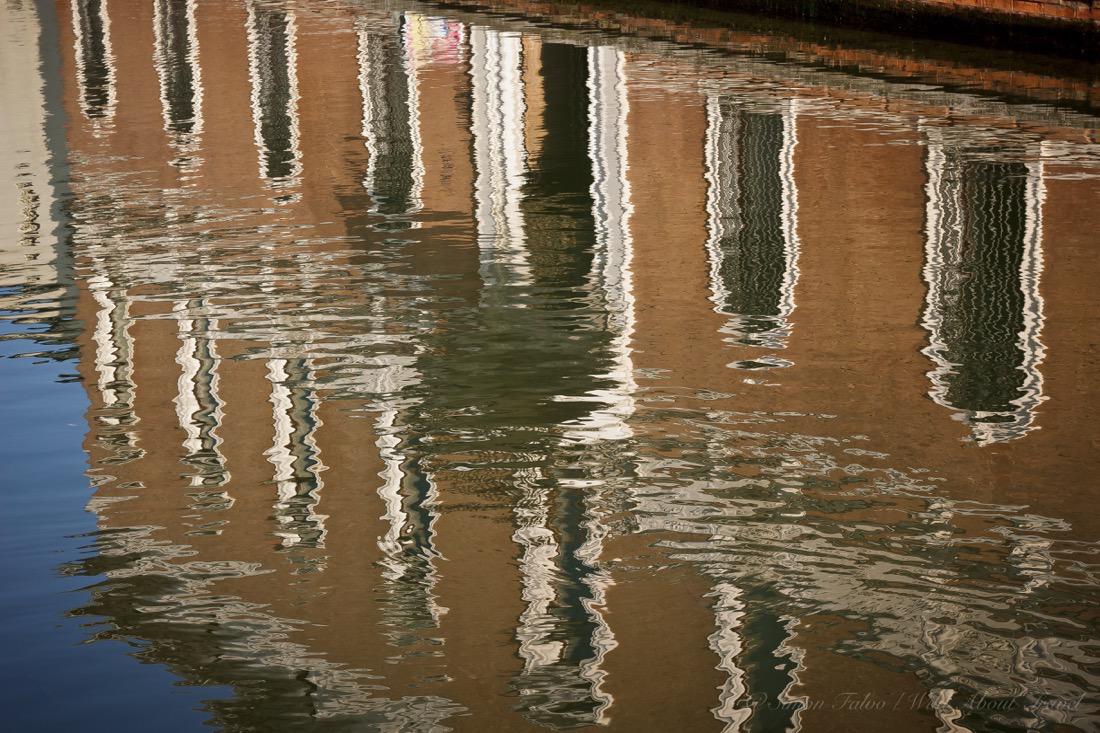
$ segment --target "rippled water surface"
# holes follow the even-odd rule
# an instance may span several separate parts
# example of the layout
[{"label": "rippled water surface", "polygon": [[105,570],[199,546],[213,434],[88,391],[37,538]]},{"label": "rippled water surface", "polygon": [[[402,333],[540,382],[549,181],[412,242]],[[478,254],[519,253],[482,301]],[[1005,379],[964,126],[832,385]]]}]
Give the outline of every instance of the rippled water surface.
[{"label": "rippled water surface", "polygon": [[532,5],[498,13],[456,5],[245,0],[0,0],[0,452],[3,490],[4,728],[12,730],[530,730],[603,726],[625,731],[926,730],[1094,730],[1100,723],[1100,430],[1100,290],[1100,153],[1095,86],[1050,71],[928,63],[769,36],[577,13],[567,20]]}]

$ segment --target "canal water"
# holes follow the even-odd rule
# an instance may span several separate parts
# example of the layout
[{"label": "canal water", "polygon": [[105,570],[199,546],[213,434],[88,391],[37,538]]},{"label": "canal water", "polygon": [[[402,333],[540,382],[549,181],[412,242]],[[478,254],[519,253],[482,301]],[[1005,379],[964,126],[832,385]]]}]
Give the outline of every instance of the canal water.
[{"label": "canal water", "polygon": [[870,38],[827,44],[783,30],[618,15],[606,10],[517,3],[495,10],[454,4],[181,0],[0,0],[0,456],[5,730],[525,730],[603,727],[620,731],[1095,730],[1100,723],[1100,429],[1100,256],[1100,145],[1096,77],[980,53],[925,54]]}]

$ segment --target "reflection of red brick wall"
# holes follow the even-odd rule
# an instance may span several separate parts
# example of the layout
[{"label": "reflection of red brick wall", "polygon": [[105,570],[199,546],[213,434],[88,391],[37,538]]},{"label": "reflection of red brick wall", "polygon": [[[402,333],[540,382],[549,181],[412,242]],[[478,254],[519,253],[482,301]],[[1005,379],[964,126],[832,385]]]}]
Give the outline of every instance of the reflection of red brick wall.
[{"label": "reflection of red brick wall", "polygon": [[1065,19],[1083,21],[1100,22],[1100,5],[1092,0],[905,0],[903,4],[932,5],[971,9],[978,9],[987,11],[1039,17]]},{"label": "reflection of red brick wall", "polygon": [[[776,31],[767,34],[732,26],[714,25],[682,18],[663,18],[632,14],[619,8],[549,0],[492,0],[490,7],[515,9],[529,15],[572,23],[585,23],[634,36],[664,39],[687,44],[702,44],[718,48],[759,53],[775,52],[795,55],[802,60],[874,73],[920,78],[931,83],[964,86],[968,89],[1023,96],[1052,101],[1076,101],[1094,105],[1100,102],[1100,81],[1062,75],[1053,69],[1025,68],[1016,63],[1007,68],[973,64],[974,58],[937,57],[927,54],[900,54],[876,48],[854,46],[835,39],[821,42]],[[935,5],[981,8],[1001,6],[1049,5],[1072,9],[1079,14],[1072,19],[1089,21],[1100,28],[1100,2],[1076,2],[1052,0],[894,0],[899,3],[927,3]]]}]

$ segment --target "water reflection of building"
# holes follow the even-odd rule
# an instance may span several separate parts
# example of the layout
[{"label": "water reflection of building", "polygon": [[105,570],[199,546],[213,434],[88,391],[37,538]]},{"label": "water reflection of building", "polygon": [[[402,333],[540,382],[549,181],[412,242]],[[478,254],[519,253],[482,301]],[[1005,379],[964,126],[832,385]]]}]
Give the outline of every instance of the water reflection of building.
[{"label": "water reflection of building", "polygon": [[[302,688],[310,715],[352,711],[379,719],[431,721],[457,706],[413,691],[410,684],[431,669],[430,642],[441,609],[413,575],[435,572],[411,558],[410,540],[431,549],[434,487],[415,461],[398,461],[399,480],[379,476],[390,465],[369,447],[376,439],[370,415],[383,395],[410,387],[407,362],[415,339],[366,327],[347,335],[338,357],[362,367],[356,379],[335,379],[320,375],[339,326],[323,325],[304,302],[335,297],[355,307],[362,322],[378,322],[387,305],[380,294],[348,288],[331,274],[348,265],[348,237],[376,246],[360,218],[330,223],[325,233],[340,242],[300,242],[286,227],[315,221],[344,197],[363,196],[362,107],[358,102],[358,38],[352,17],[335,26],[270,3],[223,5],[199,2],[134,8],[134,37],[112,73],[123,103],[124,134],[80,122],[70,133],[81,155],[77,248],[84,284],[80,308],[86,323],[83,370],[93,404],[89,445],[94,468],[107,474],[92,505],[120,540],[101,549],[135,558],[135,566],[114,570],[93,605],[109,609],[124,632],[153,638],[151,656],[188,674],[185,650],[159,643],[163,635],[141,630],[143,616],[116,609],[114,583],[130,576],[150,598],[160,593],[175,609],[161,619],[167,637],[194,624],[211,608],[209,621],[237,644],[238,664],[310,670],[294,687]],[[263,252],[263,267],[241,278],[225,268],[239,248]],[[241,226],[212,240],[198,234],[203,214],[212,210]],[[410,659],[386,678],[394,693],[379,692],[368,671],[403,653]],[[450,185],[438,158],[449,142],[435,143],[427,184],[436,197]],[[166,205],[145,209],[132,195],[151,186]],[[401,186],[401,165],[375,172],[380,186]],[[143,571],[155,565],[175,592],[144,584]],[[284,205],[264,216],[248,209],[269,199],[273,188]],[[191,186],[178,163],[185,151],[202,186]],[[451,74],[430,54],[417,59],[435,76]],[[328,398],[334,388],[359,398],[344,409]],[[379,520],[393,492],[399,505],[391,523]],[[283,582],[270,583],[271,574],[291,573],[301,584]],[[333,603],[330,584],[355,591]],[[272,677],[257,695],[280,695]],[[364,483],[375,499],[361,502],[356,492]],[[322,649],[334,650],[339,659],[321,660]],[[365,384],[363,373],[389,374]],[[202,110],[205,93],[219,101]],[[254,330],[235,330],[243,317]],[[227,681],[247,675],[223,670]],[[326,691],[310,701],[309,687]]]},{"label": "water reflection of building", "polygon": [[192,468],[191,481],[192,487],[204,490],[196,498],[202,503],[214,502],[220,505],[233,500],[223,489],[230,479],[220,447],[224,440],[219,431],[224,418],[224,401],[220,395],[219,358],[215,336],[219,320],[210,318],[204,313],[205,307],[201,300],[176,303],[173,313],[178,317],[180,346],[175,361],[180,365],[179,390],[175,403],[180,426],[184,433],[183,445],[186,457],[181,460]]},{"label": "water reflection of building", "polygon": [[937,403],[952,410],[970,425],[975,440],[983,444],[1019,438],[1034,426],[1036,408],[1043,399],[1040,365],[1046,352],[1041,338],[1043,323],[1043,301],[1039,288],[1043,264],[1043,203],[1045,195],[1042,158],[1028,162],[1005,162],[984,157],[981,151],[955,142],[939,128],[927,128],[927,215],[924,277],[929,287],[923,321],[931,342],[925,352],[934,362],[930,395]]},{"label": "water reflection of building", "polygon": [[606,479],[612,476],[631,431],[627,423],[633,411],[634,387],[630,340],[634,314],[631,275],[630,189],[626,148],[628,104],[624,54],[610,47],[588,48],[585,76],[588,162],[592,172],[591,211],[595,236],[592,265],[586,289],[593,309],[600,314],[598,326],[612,338],[606,349],[607,372],[595,375],[607,384],[577,395],[561,395],[557,399],[592,408],[562,424],[562,453],[579,455],[588,468],[586,477],[520,481],[525,491],[516,508],[518,528],[513,538],[522,546],[523,593],[526,606],[516,635],[526,667],[516,685],[523,691],[530,718],[554,727],[586,723],[607,724],[614,699],[604,688],[606,655],[617,645],[605,608],[612,579],[602,552],[614,504],[606,489]]},{"label": "water reflection of building", "polygon": [[[734,344],[775,350],[784,348],[790,332],[790,316],[795,306],[795,287],[798,276],[797,192],[793,172],[794,151],[797,143],[795,101],[785,102],[783,112],[770,112],[748,109],[733,99],[714,96],[707,100],[708,225],[712,299],[718,312],[731,317],[723,330]],[[737,361],[732,365],[743,369],[785,365],[789,363],[774,354]]]},{"label": "water reflection of building", "polygon": [[[259,680],[216,711],[244,727],[347,714],[381,725],[481,727],[584,724],[779,727],[813,719],[806,700],[828,700],[846,681],[813,676],[824,664],[874,671],[883,690],[905,675],[853,657],[864,651],[916,660],[1003,646],[1012,634],[973,633],[981,608],[960,625],[928,622],[917,639],[906,624],[929,609],[870,585],[912,571],[921,590],[951,593],[953,549],[920,564],[888,543],[904,539],[919,552],[967,523],[967,506],[922,513],[922,500],[870,491],[874,506],[847,505],[840,461],[877,466],[870,455],[844,452],[875,394],[837,392],[825,349],[861,347],[873,356],[898,338],[852,333],[852,289],[876,274],[919,276],[880,251],[794,236],[794,155],[801,178],[840,164],[827,156],[842,134],[810,114],[743,111],[708,109],[693,91],[643,88],[646,60],[618,49],[554,43],[407,14],[298,15],[260,19],[235,6],[198,3],[194,56],[209,99],[196,152],[207,191],[183,187],[164,110],[153,22],[117,72],[128,127],[155,131],[134,156],[119,155],[129,141],[74,136],[88,151],[81,200],[85,377],[94,406],[90,450],[103,484],[96,490],[105,578],[90,609],[110,616],[124,634],[151,639],[149,656],[196,680]],[[739,348],[714,338],[736,320],[735,337],[787,348],[783,400],[725,368]],[[729,252],[762,261],[760,282],[721,281],[742,294],[737,313],[713,308],[715,266]],[[807,257],[826,280],[840,295],[800,299],[797,330],[790,294]],[[256,97],[277,123],[259,145],[276,165],[295,161],[290,179],[255,166]],[[1012,540],[1035,589],[1052,578],[1050,554],[1040,543]],[[905,146],[873,147],[858,136],[840,159],[866,147],[874,163],[920,164]],[[921,299],[899,289],[866,308],[911,321]],[[814,212],[845,210],[844,191],[802,186]],[[746,723],[748,700],[764,691],[791,706]],[[756,238],[743,240],[723,223],[742,210],[754,212]],[[179,204],[227,217],[216,239]],[[903,611],[860,637],[850,616],[874,617],[884,608]],[[257,74],[257,58],[296,66],[295,92],[287,72]],[[880,195],[920,201],[912,175]],[[928,401],[911,388],[896,409],[907,420]],[[256,215],[281,181],[297,196]],[[165,211],[139,199],[164,179]],[[741,114],[761,130],[749,140],[731,134]],[[745,172],[726,167],[747,149],[761,159]],[[803,411],[797,430],[774,415],[780,406]],[[882,233],[854,215],[851,228],[864,240]],[[968,611],[955,595],[936,609],[960,616]],[[852,382],[880,376],[867,358]],[[983,609],[997,608],[1009,587],[997,586]],[[103,179],[126,184],[118,196],[103,195]],[[702,389],[740,390],[734,402]],[[864,196],[870,186],[853,174],[851,189]],[[856,655],[833,645],[859,637]],[[286,124],[297,124],[293,147],[285,145]],[[918,530],[891,518],[916,514]],[[846,414],[824,423],[826,408]]]}]

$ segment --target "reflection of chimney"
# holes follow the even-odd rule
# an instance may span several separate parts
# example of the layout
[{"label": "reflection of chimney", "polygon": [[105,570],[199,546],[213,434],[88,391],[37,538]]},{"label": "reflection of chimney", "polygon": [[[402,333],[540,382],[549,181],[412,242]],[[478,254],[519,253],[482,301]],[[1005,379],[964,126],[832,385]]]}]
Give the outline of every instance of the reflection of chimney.
[{"label": "reflection of chimney", "polygon": [[[786,101],[780,114],[747,110],[731,100],[712,96],[707,103],[708,123],[706,145],[708,193],[707,198],[711,292],[716,311],[731,316],[723,331],[731,336],[730,343],[776,350],[785,348],[791,327],[788,319],[794,309],[800,245],[797,232],[798,201],[793,168],[794,150],[797,143],[796,99]],[[774,355],[734,362],[731,366],[748,369],[787,366],[791,362]]]},{"label": "reflection of chimney", "polygon": [[928,288],[922,325],[929,331],[929,344],[923,351],[933,362],[929,394],[936,403],[955,411],[956,418],[969,424],[974,441],[983,444],[1013,440],[1034,429],[1035,410],[1043,399],[1043,378],[1039,368],[1046,352],[1042,341],[1043,299],[1038,287],[1043,267],[1043,207],[1045,189],[1041,148],[1037,160],[1026,162],[985,161],[962,140],[951,140],[944,129],[927,127],[926,231],[924,277]]}]

